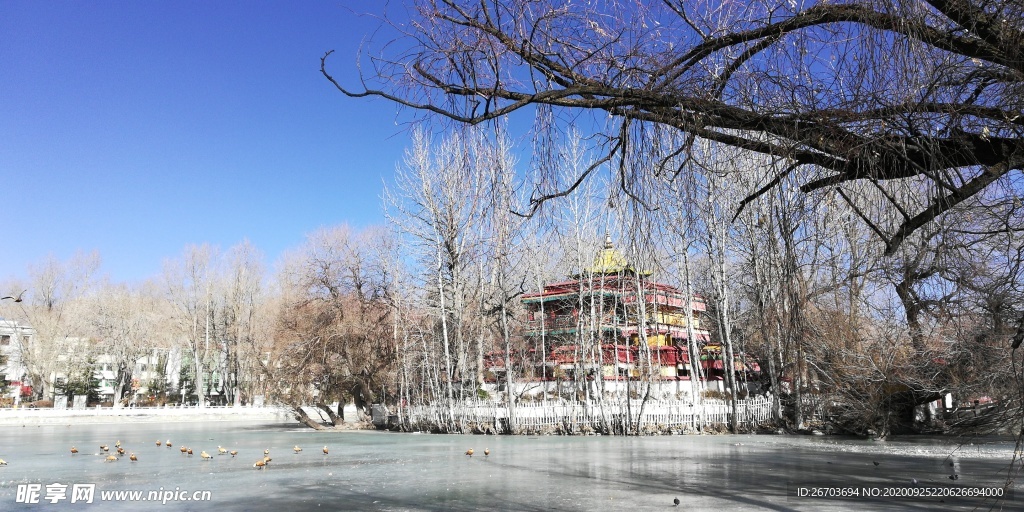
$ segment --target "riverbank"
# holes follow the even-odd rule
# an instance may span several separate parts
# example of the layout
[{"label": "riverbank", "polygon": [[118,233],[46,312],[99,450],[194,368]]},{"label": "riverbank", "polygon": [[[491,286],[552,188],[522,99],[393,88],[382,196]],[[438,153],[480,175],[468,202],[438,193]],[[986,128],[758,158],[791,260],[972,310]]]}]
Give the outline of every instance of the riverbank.
[{"label": "riverbank", "polygon": [[127,407],[118,408],[95,407],[87,409],[9,408],[0,409],[0,426],[23,425],[95,424],[112,423],[145,423],[215,421],[249,421],[288,422],[295,421],[292,413],[287,409],[275,407]]}]

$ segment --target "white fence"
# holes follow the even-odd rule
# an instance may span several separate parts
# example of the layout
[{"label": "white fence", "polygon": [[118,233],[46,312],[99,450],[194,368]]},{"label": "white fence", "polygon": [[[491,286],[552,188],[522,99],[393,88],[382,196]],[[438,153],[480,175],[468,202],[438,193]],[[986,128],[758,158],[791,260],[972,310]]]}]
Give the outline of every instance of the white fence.
[{"label": "white fence", "polygon": [[[639,400],[608,402],[565,402],[561,401],[522,403],[514,405],[511,416],[507,404],[495,402],[463,402],[447,407],[437,404],[401,408],[393,417],[404,430],[433,430],[445,432],[465,432],[470,431],[500,433],[549,431],[563,433],[603,432],[608,433],[636,433],[652,431],[702,430],[711,426],[731,424],[732,412],[730,403],[722,400],[706,399],[697,405],[686,401],[663,400],[643,402]],[[765,395],[737,401],[738,424],[753,427],[772,420],[771,399]]]}]

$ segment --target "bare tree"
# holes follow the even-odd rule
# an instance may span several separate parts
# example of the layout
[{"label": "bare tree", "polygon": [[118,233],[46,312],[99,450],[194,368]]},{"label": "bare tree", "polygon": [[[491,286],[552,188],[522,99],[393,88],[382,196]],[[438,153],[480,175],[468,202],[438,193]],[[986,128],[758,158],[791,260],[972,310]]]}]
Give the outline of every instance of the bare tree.
[{"label": "bare tree", "polygon": [[50,255],[41,265],[30,267],[28,289],[16,309],[20,317],[36,331],[30,340],[19,344],[20,358],[29,373],[33,386],[33,395],[42,398],[53,397],[55,379],[62,375],[66,378],[92,370],[87,367],[91,348],[85,336],[85,300],[94,285],[94,276],[99,266],[99,255],[79,253],[63,263]]},{"label": "bare tree", "polygon": [[[410,242],[409,247],[424,270],[418,287],[436,321],[438,352],[434,360],[441,366],[435,368],[434,382],[442,387],[432,391],[451,404],[465,392],[464,385],[477,383],[476,373],[470,370],[470,352],[473,347],[474,330],[481,328],[478,319],[480,300],[473,300],[480,291],[481,275],[473,276],[481,250],[481,226],[486,193],[490,184],[487,179],[487,167],[481,165],[481,158],[487,145],[481,141],[482,134],[471,132],[455,135],[434,145],[423,131],[413,133],[413,145],[397,174],[395,187],[384,191],[388,218]],[[425,348],[424,355],[432,352]]]},{"label": "bare tree", "polygon": [[[532,0],[420,0],[410,2],[411,23],[392,22],[397,37],[371,58],[372,70],[358,89],[341,84],[328,72],[325,54],[320,71],[346,96],[375,96],[462,123],[477,124],[534,105],[607,113],[618,121],[606,129],[605,156],[597,162],[626,158],[633,145],[650,143],[635,136],[634,127],[667,126],[687,135],[666,154],[690,154],[698,138],[780,158],[783,164],[763,186],[748,190],[740,208],[779,184],[785,176],[799,176],[802,193],[836,189],[893,254],[907,236],[962,203],[1009,180],[1011,171],[1024,168],[1024,9],[1018,1],[930,0],[924,3],[860,1],[812,4],[765,0],[739,7],[729,2],[691,3],[673,0],[652,3],[626,0],[582,4]],[[560,191],[537,190],[533,204],[573,191],[590,172]],[[627,194],[642,200],[645,191],[634,189],[625,165],[620,165],[621,187]],[[684,170],[667,157],[646,173],[678,173]],[[873,191],[860,196],[844,192],[852,182],[869,182]],[[883,204],[891,216],[869,217],[863,213],[867,204]],[[925,193],[916,197],[900,190],[904,183],[921,184]],[[1000,229],[1018,228],[1020,219],[1013,218]]]},{"label": "bare tree", "polygon": [[261,312],[260,303],[262,299],[262,283],[265,273],[259,252],[251,243],[245,241],[229,249],[226,255],[226,267],[220,287],[222,301],[218,335],[222,356],[219,360],[219,368],[227,398],[236,406],[240,405],[242,397],[243,376],[254,374],[248,370],[254,368],[253,359],[261,355],[252,349],[256,343],[255,339]]},{"label": "bare tree", "polygon": [[[313,405],[328,415],[330,424],[339,427],[343,421],[342,408],[351,397],[363,418],[370,414],[370,404],[379,398],[373,391],[383,389],[395,394],[397,352],[391,319],[392,309],[384,294],[389,287],[387,269],[381,260],[385,255],[374,246],[387,233],[380,229],[369,229],[355,234],[346,226],[321,230],[309,236],[307,242],[285,266],[281,276],[285,290],[285,303],[279,317],[279,333],[271,364],[264,369],[279,386],[273,396],[291,407],[300,421],[314,428],[323,428],[320,424],[310,419],[302,409],[303,405]],[[337,413],[327,405],[333,401],[338,401]]]},{"label": "bare tree", "polygon": [[124,284],[116,285],[107,282],[92,299],[87,324],[96,339],[97,353],[107,356],[115,371],[116,378],[113,401],[115,408],[124,405],[125,394],[131,393],[134,374],[138,361],[154,349],[157,333],[158,297],[146,293],[145,289],[133,289]]},{"label": "bare tree", "polygon": [[167,299],[171,305],[169,325],[176,340],[190,356],[192,377],[194,381],[193,389],[181,390],[183,395],[194,394],[200,407],[205,407],[207,398],[207,373],[210,367],[211,344],[216,344],[213,334],[214,294],[214,280],[217,273],[218,250],[206,244],[199,246],[187,246],[181,259],[165,262],[163,279],[166,287]]}]

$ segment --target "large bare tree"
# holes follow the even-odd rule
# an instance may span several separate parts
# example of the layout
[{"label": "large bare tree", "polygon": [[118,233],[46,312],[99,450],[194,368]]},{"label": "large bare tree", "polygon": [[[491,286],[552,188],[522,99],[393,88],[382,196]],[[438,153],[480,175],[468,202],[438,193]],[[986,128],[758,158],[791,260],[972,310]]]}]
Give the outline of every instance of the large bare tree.
[{"label": "large bare tree", "polygon": [[[384,296],[390,277],[381,245],[387,243],[387,233],[378,227],[354,232],[345,225],[320,230],[310,235],[302,248],[284,264],[281,275],[284,303],[278,318],[279,327],[271,363],[263,368],[277,384],[273,398],[291,407],[300,421],[315,429],[324,428],[304,412],[303,405],[314,405],[328,415],[330,423],[337,427],[344,421],[343,407],[351,398],[364,418],[370,414],[370,404],[385,398],[375,393],[381,390],[395,394],[398,357],[392,321],[392,309]],[[327,405],[334,401],[339,402],[336,412]]]},{"label": "large bare tree", "polygon": [[[697,138],[769,155],[778,160],[779,171],[748,191],[740,208],[780,183],[787,174],[797,176],[802,193],[835,190],[884,243],[887,253],[893,253],[910,234],[967,201],[1006,201],[1016,190],[1011,171],[1024,169],[1024,5],[1018,0],[927,0],[921,3],[866,0],[815,3],[780,0],[737,2],[731,0],[563,2],[548,0],[410,0],[411,23],[391,22],[394,36],[372,54],[361,84],[341,84],[328,70],[325,54],[320,70],[341,92],[352,97],[375,96],[463,123],[478,124],[535,105],[610,115],[613,123],[595,119],[596,130],[604,133],[605,160],[621,159],[651,138],[636,137],[636,131],[658,126],[687,134],[665,159],[643,172],[680,173],[676,155],[689,155]],[[536,189],[532,206],[575,189],[597,165],[561,190]],[[628,165],[619,165],[622,189],[641,200],[646,192],[636,188]],[[867,206],[880,203],[893,215],[869,216]],[[1019,227],[1019,211],[1004,220],[1001,230]],[[871,186],[851,190],[852,182],[868,182]],[[985,190],[998,190],[994,197],[980,198]]]}]

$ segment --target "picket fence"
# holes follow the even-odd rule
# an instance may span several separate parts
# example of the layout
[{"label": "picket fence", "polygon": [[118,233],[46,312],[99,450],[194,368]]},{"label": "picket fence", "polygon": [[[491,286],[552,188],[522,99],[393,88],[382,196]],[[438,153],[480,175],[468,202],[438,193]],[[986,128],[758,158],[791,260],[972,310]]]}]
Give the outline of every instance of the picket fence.
[{"label": "picket fence", "polygon": [[[617,433],[638,432],[649,430],[703,430],[709,426],[731,425],[732,413],[730,403],[724,400],[706,399],[698,404],[673,400],[614,402],[537,402],[515,404],[511,416],[506,403],[469,401],[448,406],[438,404],[403,407],[393,417],[398,427],[407,430],[429,430],[447,432],[483,431],[497,433],[542,431],[546,429],[564,433],[589,431]],[[738,424],[754,427],[772,420],[771,399],[765,395],[737,401]]]}]

